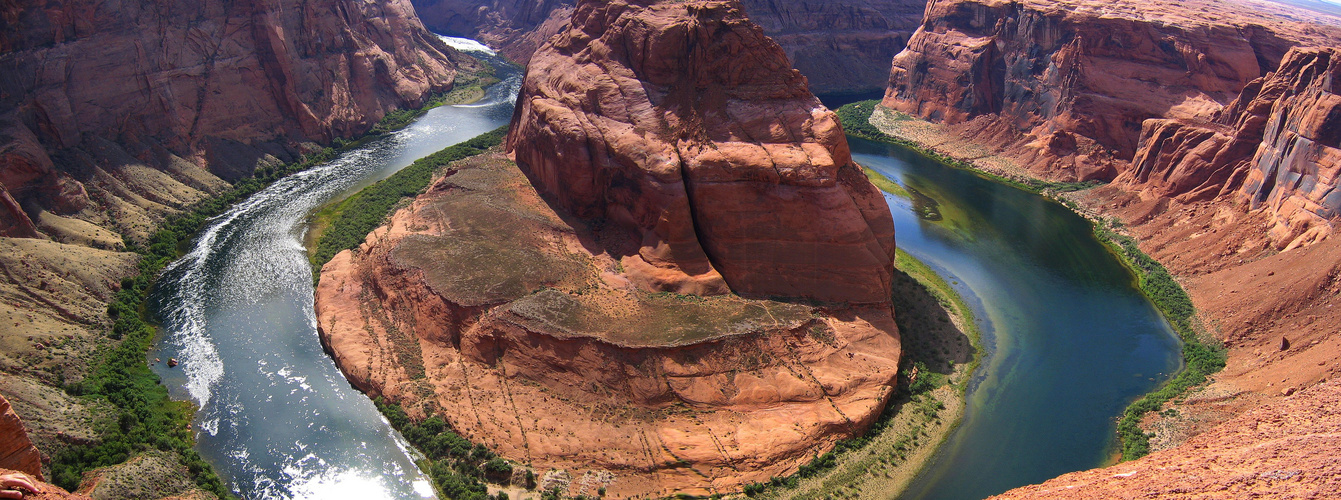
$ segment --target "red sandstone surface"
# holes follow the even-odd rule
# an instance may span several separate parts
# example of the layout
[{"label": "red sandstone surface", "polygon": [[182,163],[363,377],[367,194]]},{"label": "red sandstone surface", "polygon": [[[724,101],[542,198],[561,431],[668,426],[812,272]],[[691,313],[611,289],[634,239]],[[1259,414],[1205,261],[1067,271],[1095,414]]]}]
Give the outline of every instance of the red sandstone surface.
[{"label": "red sandstone surface", "polygon": [[744,16],[737,3],[654,4],[646,7],[621,3],[580,2],[569,31],[554,38],[531,59],[508,139],[508,147],[540,191],[552,197],[559,208],[580,217],[602,217],[630,232],[624,262],[631,278],[650,289],[699,294],[735,293],[760,297],[790,297],[842,303],[887,303],[893,250],[893,224],[883,198],[854,165],[837,118],[806,89],[804,76],[791,68],[781,49]]},{"label": "red sandstone surface", "polygon": [[342,252],[323,268],[316,297],[319,331],[343,372],[362,390],[400,402],[414,414],[439,413],[466,437],[539,470],[565,469],[574,479],[566,493],[592,495],[599,486],[616,496],[722,493],[792,472],[837,441],[868,428],[893,388],[901,349],[890,303],[894,227],[882,197],[853,164],[836,118],[806,90],[804,77],[791,68],[781,48],[745,18],[737,1],[645,2],[581,1],[570,27],[532,57],[508,141],[517,163],[495,152],[458,163],[355,251]]},{"label": "red sandstone surface", "polygon": [[[107,307],[123,278],[135,275],[137,255],[123,250],[123,237],[143,243],[163,219],[227,188],[230,182],[321,148],[319,144],[365,132],[389,111],[422,104],[431,93],[450,89],[461,70],[475,69],[477,62],[452,51],[422,27],[408,0],[233,2],[204,1],[116,2],[77,0],[50,2],[19,0],[0,3],[0,269],[0,383],[36,444],[46,453],[97,439],[93,426],[106,407],[68,394],[60,386],[80,380],[108,343]],[[190,476],[173,457],[149,457],[124,470],[103,470],[93,496],[103,498],[153,498],[190,490]]]},{"label": "red sandstone surface", "polygon": [[1156,453],[1141,459],[1105,468],[1067,474],[1038,485],[1020,488],[992,498],[1003,500],[1059,498],[1084,500],[1093,499],[1177,498],[1188,499],[1307,498],[1335,498],[1341,491],[1341,463],[1336,452],[1341,448],[1341,437],[1336,431],[1341,428],[1341,383],[1329,382],[1245,413],[1190,440],[1180,447]]},{"label": "red sandstone surface", "polygon": [[9,402],[4,397],[0,395],[0,468],[15,470],[23,472],[39,480],[43,478],[42,469],[41,454],[32,444],[27,435],[22,422],[12,409]]},{"label": "red sandstone surface", "polygon": [[[88,496],[70,493],[54,485],[39,481],[34,484],[43,491],[39,494],[35,493],[27,493],[22,497],[26,500],[91,500]],[[26,473],[25,471],[8,469],[0,465],[0,475],[16,473]]]},{"label": "red sandstone surface", "polygon": [[1270,2],[1193,0],[1173,3],[1145,2],[955,0],[931,2],[922,26],[894,61],[884,106],[951,125],[960,134],[992,145],[1035,175],[1056,180],[1111,180],[1124,170],[1139,146],[1143,122],[1148,119],[1194,120],[1209,118],[1234,99],[1248,83],[1276,69],[1289,48],[1299,45],[1335,45],[1341,38],[1341,22],[1329,17],[1330,24],[1301,23],[1288,8]]},{"label": "red sandstone surface", "polygon": [[[219,178],[233,182],[256,168],[292,160],[318,143],[365,132],[389,110],[421,105],[429,93],[451,87],[458,65],[475,63],[446,47],[421,26],[408,0],[252,3],[184,2],[106,6],[94,0],[78,0],[51,5],[31,0],[7,3],[0,35],[0,135],[0,234],[33,237],[35,215],[43,210],[124,229],[131,225],[117,218],[136,218],[143,213],[117,213],[105,220],[102,216],[128,203],[152,214],[161,206],[178,207],[196,198],[181,193],[217,191]],[[11,198],[25,209],[15,212]]]},{"label": "red sandstone surface", "polygon": [[1180,414],[1151,415],[1142,425],[1156,432],[1156,454],[1136,462],[1077,473],[1005,494],[1001,498],[1241,498],[1271,496],[1333,497],[1341,493],[1337,482],[1334,398],[1341,350],[1341,242],[1331,235],[1341,208],[1339,109],[1336,17],[1293,10],[1273,2],[1008,2],[963,0],[932,3],[923,27],[895,61],[884,105],[946,124],[948,135],[966,137],[1038,177],[1063,180],[1116,179],[1110,185],[1066,195],[1092,215],[1118,218],[1146,251],[1179,277],[1198,310],[1197,324],[1228,347],[1228,367],[1174,406]]}]

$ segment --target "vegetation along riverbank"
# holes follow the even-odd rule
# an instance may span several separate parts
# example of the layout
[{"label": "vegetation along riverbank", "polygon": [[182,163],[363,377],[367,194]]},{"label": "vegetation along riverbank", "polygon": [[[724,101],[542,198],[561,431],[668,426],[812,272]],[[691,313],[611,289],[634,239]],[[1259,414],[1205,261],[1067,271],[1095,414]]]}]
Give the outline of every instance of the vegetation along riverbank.
[{"label": "vegetation along riverbank", "polygon": [[[893,290],[895,314],[906,355],[898,389],[878,420],[863,436],[842,441],[831,451],[817,457],[793,475],[747,486],[744,491],[748,497],[768,499],[878,498],[895,498],[906,488],[963,418],[967,386],[982,357],[980,332],[974,312],[949,282],[928,265],[898,249]],[[899,185],[883,177],[871,179],[876,186],[892,194],[904,196],[890,189]],[[867,176],[880,174],[867,170]]]},{"label": "vegetation along riverbank", "polygon": [[1117,433],[1122,460],[1136,459],[1150,452],[1149,436],[1140,426],[1141,419],[1149,412],[1159,410],[1164,403],[1201,384],[1225,366],[1225,352],[1208,333],[1196,327],[1192,302],[1182,287],[1161,264],[1140,250],[1135,239],[1122,233],[1122,223],[1082,209],[1063,194],[1098,186],[1094,183],[1060,183],[1037,180],[1005,165],[997,165],[987,153],[973,159],[958,158],[914,138],[927,139],[918,132],[922,121],[879,107],[879,101],[871,100],[846,105],[837,111],[846,132],[855,136],[905,147],[955,168],[967,169],[978,175],[1052,198],[1091,221],[1095,235],[1132,271],[1139,289],[1159,310],[1182,340],[1183,367],[1176,376],[1159,388],[1134,402],[1120,416]]},{"label": "vegetation along riverbank", "polygon": [[[191,425],[195,409],[191,403],[172,400],[159,378],[149,367],[147,353],[152,348],[157,332],[156,320],[147,310],[146,301],[160,272],[169,264],[183,255],[196,235],[212,218],[285,176],[308,169],[409,123],[398,118],[404,113],[391,113],[362,138],[350,141],[337,140],[334,145],[305,155],[298,161],[274,167],[258,169],[253,175],[237,182],[217,196],[200,202],[178,215],[168,218],[143,246],[126,240],[126,249],[139,255],[138,275],[121,280],[119,291],[106,309],[112,325],[107,335],[114,341],[101,349],[90,362],[89,376],[65,386],[66,392],[83,398],[106,401],[113,410],[97,424],[98,440],[90,445],[74,444],[54,454],[51,465],[53,483],[69,490],[77,488],[85,472],[96,468],[119,464],[147,450],[171,451],[179,455],[195,483],[205,490],[224,498],[231,498],[230,492],[210,466],[193,448],[195,441]],[[486,74],[467,76],[465,85],[430,99],[425,108],[468,98],[493,76],[491,68]]]}]

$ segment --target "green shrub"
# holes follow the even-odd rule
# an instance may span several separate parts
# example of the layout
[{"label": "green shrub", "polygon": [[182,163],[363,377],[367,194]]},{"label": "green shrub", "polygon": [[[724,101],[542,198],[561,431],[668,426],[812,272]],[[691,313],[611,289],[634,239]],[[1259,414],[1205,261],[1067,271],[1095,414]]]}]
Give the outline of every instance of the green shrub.
[{"label": "green shrub", "polygon": [[501,143],[506,133],[506,126],[442,150],[420,159],[389,177],[366,188],[340,203],[337,215],[319,239],[316,251],[311,260],[315,275],[319,272],[321,267],[342,250],[357,248],[374,229],[383,224],[393,207],[405,197],[417,195],[427,188],[438,169],[452,162],[476,155]]},{"label": "green shrub", "polygon": [[[513,465],[498,457],[485,446],[473,445],[453,431],[441,417],[433,415],[418,423],[410,419],[399,405],[377,398],[374,403],[402,436],[425,455],[426,460],[421,466],[445,498],[468,500],[484,500],[488,498],[486,481],[505,482],[512,476]],[[528,469],[527,476],[529,487],[533,487],[534,475]]]}]

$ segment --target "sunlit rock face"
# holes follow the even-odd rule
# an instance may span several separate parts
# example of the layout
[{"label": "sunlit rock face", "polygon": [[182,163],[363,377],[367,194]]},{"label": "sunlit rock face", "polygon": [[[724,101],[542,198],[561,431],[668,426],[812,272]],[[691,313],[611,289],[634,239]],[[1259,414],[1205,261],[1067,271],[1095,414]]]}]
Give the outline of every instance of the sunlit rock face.
[{"label": "sunlit rock face", "polygon": [[[32,216],[43,210],[64,216],[93,209],[82,217],[135,235],[145,231],[130,226],[220,189],[219,179],[232,182],[257,169],[292,160],[335,138],[348,138],[366,131],[390,110],[421,105],[430,93],[451,87],[458,67],[477,63],[452,51],[423,28],[408,0],[292,2],[172,2],[108,4],[99,0],[75,0],[52,3],[23,0],[5,7],[0,35],[0,194],[24,208],[16,213],[10,203],[0,203],[0,233],[31,236]],[[117,212],[107,221],[98,221],[98,213]]]},{"label": "sunlit rock face", "polygon": [[580,217],[603,217],[629,231],[631,253],[626,264],[635,280],[651,289],[699,294],[736,293],[748,296],[801,298],[844,303],[888,303],[894,227],[882,197],[856,167],[835,116],[807,91],[804,77],[790,67],[783,51],[744,16],[737,2],[639,5],[580,3],[570,30],[554,38],[531,59],[507,145],[541,192],[551,195],[560,208]]},{"label": "sunlit rock face", "polygon": [[1288,20],[1270,7],[1203,0],[1170,3],[1077,1],[1067,2],[984,0],[950,0],[929,4],[924,22],[892,64],[884,106],[954,127],[963,136],[978,139],[1013,159],[1034,175],[1056,180],[1111,180],[1121,173],[1138,150],[1144,122],[1151,118],[1207,121],[1233,100],[1248,83],[1276,69],[1287,51],[1298,44],[1331,43],[1338,29]]}]

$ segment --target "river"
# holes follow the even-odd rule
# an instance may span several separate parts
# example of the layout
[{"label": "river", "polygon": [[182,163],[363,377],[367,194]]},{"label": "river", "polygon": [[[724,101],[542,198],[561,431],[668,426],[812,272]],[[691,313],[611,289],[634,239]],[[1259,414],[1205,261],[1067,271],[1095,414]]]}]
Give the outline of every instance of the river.
[{"label": "river", "polygon": [[[175,396],[197,402],[198,448],[239,495],[247,499],[433,498],[431,486],[414,464],[414,455],[366,397],[352,388],[320,346],[314,320],[312,277],[302,242],[308,217],[317,208],[387,176],[423,156],[508,123],[520,79],[515,69],[500,69],[505,82],[491,87],[480,104],[435,108],[404,130],[371,142],[332,161],[281,180],[213,219],[195,240],[189,253],[166,270],[150,304],[163,320],[163,337],[152,357],[182,361],[176,369],[159,362],[154,368]],[[904,497],[911,499],[974,499],[1102,463],[1119,413],[1130,400],[1150,390],[1179,367],[1178,344],[1165,322],[1133,286],[1132,277],[1093,237],[1086,222],[1054,202],[941,165],[893,146],[852,139],[856,160],[938,201],[943,219],[929,222],[916,216],[908,200],[888,196],[901,248],[944,273],[978,311],[988,353],[970,387],[965,419]],[[452,38],[449,42],[497,64],[479,43]]]},{"label": "river", "polygon": [[154,368],[177,399],[191,399],[201,407],[195,419],[199,450],[239,496],[248,499],[327,499],[434,498],[428,479],[419,472],[407,443],[395,433],[366,396],[352,388],[319,343],[313,307],[313,278],[302,242],[309,214],[329,201],[345,196],[410,164],[414,160],[506,124],[511,116],[521,76],[477,42],[443,37],[450,44],[495,64],[504,82],[491,87],[479,104],[437,107],[406,128],[341,155],[337,159],[283,179],[219,215],[200,233],[187,255],[165,270],[150,304],[162,320],[162,340],[150,357],[179,359],[181,365],[173,369],[160,362]]},{"label": "river", "polygon": [[1094,237],[1088,222],[1063,206],[1042,197],[941,164],[900,147],[850,138],[856,161],[938,202],[941,220],[919,218],[909,200],[886,195],[895,221],[898,247],[928,264],[948,279],[976,312],[984,338],[985,356],[968,389],[964,419],[901,497],[908,500],[959,500],[980,499],[1019,486],[1041,482],[1064,473],[1101,466],[1106,460],[1116,427],[1115,419],[1132,400],[1156,388],[1181,367],[1180,345],[1173,331],[1135,285],[1133,275]]}]

